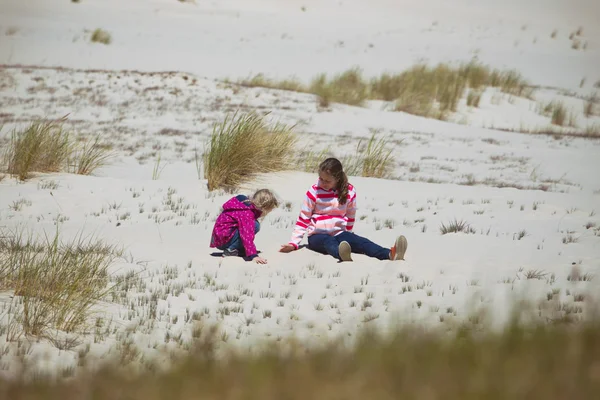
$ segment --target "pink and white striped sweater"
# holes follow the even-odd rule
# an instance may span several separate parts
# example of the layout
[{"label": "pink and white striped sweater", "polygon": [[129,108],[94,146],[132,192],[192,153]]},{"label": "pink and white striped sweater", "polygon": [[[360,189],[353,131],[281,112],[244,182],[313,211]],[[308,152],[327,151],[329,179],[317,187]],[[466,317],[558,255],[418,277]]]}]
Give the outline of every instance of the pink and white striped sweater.
[{"label": "pink and white striped sweater", "polygon": [[347,201],[343,205],[339,203],[337,189],[326,190],[318,186],[318,183],[312,186],[306,193],[290,242],[297,249],[305,234],[309,236],[313,234],[323,234],[336,235],[345,231],[351,231],[355,222],[356,206],[356,190],[350,183],[348,189]]}]

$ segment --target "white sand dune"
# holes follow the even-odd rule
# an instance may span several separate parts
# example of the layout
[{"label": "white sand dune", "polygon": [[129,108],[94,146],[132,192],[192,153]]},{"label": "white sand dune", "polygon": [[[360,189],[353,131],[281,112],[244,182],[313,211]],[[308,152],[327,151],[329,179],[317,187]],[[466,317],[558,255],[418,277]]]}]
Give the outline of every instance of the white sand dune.
[{"label": "white sand dune", "polygon": [[[435,325],[461,323],[474,308],[488,308],[499,325],[506,319],[511,295],[521,295],[536,303],[554,289],[561,289],[553,301],[584,308],[575,296],[584,293],[591,302],[599,292],[600,277],[587,281],[568,280],[574,264],[582,274],[600,274],[600,181],[600,141],[568,136],[530,135],[493,129],[544,128],[551,121],[536,112],[537,102],[563,97],[575,113],[580,129],[600,123],[600,118],[582,116],[583,96],[593,92],[600,63],[597,1],[460,2],[356,1],[230,1],[186,3],[175,1],[37,1],[1,0],[0,17],[0,113],[4,137],[38,117],[55,118],[69,114],[67,125],[83,135],[99,133],[118,150],[118,159],[92,176],[42,173],[23,183],[7,177],[0,184],[0,228],[24,227],[52,234],[58,223],[64,239],[83,231],[126,247],[128,256],[113,266],[114,277],[133,271],[138,278],[119,300],[100,306],[99,328],[79,336],[80,344],[65,352],[46,341],[27,341],[24,348],[0,335],[2,373],[13,374],[24,359],[53,372],[74,368],[85,354],[109,357],[130,340],[146,358],[163,355],[163,349],[186,349],[195,319],[221,323],[223,344],[249,346],[266,337],[283,338],[293,335],[309,340],[354,333],[368,324],[386,326],[396,318]],[[212,225],[221,205],[232,195],[220,191],[208,192],[195,167],[195,150],[201,151],[214,123],[236,109],[271,112],[270,118],[298,124],[299,148],[329,149],[339,157],[354,153],[357,143],[376,130],[394,145],[395,164],[391,179],[349,177],[359,193],[356,232],[388,247],[399,233],[409,238],[405,262],[380,261],[356,254],[350,264],[304,249],[286,255],[277,249],[289,240],[305,192],[316,180],[316,173],[291,171],[260,176],[239,190],[245,194],[265,185],[277,193],[284,205],[266,217],[256,242],[267,266],[221,257],[208,247]],[[515,99],[489,89],[476,110],[462,103],[451,121],[443,122],[387,110],[383,102],[369,102],[364,108],[334,104],[328,112],[318,111],[314,95],[259,88],[244,88],[218,80],[227,77],[234,79],[261,72],[273,77],[297,76],[306,81],[321,72],[339,72],[357,64],[369,75],[401,70],[419,61],[468,61],[473,56],[496,68],[515,68],[535,85],[552,87],[536,91],[536,100]],[[440,234],[440,226],[457,219],[469,222],[473,233]],[[89,43],[90,29],[107,29],[114,38],[110,45]],[[11,291],[0,294],[3,327],[10,317]],[[568,36],[582,25],[585,50],[574,50]],[[164,168],[156,181],[151,176],[159,155]],[[549,301],[543,315],[553,318]]]}]

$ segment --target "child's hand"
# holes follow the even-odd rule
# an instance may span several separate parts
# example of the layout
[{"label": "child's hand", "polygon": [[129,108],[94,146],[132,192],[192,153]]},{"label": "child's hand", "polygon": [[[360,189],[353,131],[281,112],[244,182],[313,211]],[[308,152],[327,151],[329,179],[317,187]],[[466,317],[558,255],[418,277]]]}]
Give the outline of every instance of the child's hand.
[{"label": "child's hand", "polygon": [[288,253],[296,249],[295,248],[293,245],[289,244],[284,244],[286,245],[282,245],[279,251],[281,252]]},{"label": "child's hand", "polygon": [[263,258],[258,256],[259,257],[255,257],[253,261],[259,264],[267,264],[267,260]]}]

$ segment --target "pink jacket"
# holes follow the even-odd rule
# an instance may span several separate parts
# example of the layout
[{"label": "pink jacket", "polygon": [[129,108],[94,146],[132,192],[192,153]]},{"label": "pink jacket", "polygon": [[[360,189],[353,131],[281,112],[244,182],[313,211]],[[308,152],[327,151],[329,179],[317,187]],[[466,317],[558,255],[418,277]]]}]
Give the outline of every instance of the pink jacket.
[{"label": "pink jacket", "polygon": [[211,240],[210,247],[217,247],[225,245],[233,236],[236,230],[239,230],[240,237],[247,257],[252,257],[258,254],[254,243],[255,233],[255,222],[260,216],[263,213],[255,207],[254,204],[250,203],[246,196],[241,195],[232,198],[223,204],[223,210],[216,220],[213,230]]}]

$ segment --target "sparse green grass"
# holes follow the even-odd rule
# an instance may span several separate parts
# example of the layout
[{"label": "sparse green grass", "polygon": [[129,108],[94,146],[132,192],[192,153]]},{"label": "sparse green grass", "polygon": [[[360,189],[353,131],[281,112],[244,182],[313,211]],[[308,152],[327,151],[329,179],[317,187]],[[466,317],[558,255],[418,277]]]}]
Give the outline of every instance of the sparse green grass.
[{"label": "sparse green grass", "polygon": [[107,45],[108,45],[112,42],[112,38],[109,32],[99,28],[98,28],[93,31],[93,32],[90,39],[92,43],[101,43]]},{"label": "sparse green grass", "polygon": [[233,116],[227,115],[223,121],[215,125],[208,146],[203,155],[204,167],[204,176],[208,181],[208,189],[211,191],[219,188],[232,189],[259,173],[274,172],[290,168],[293,157],[294,146],[297,140],[293,132],[293,128],[279,123],[272,125],[267,124],[264,117],[256,113],[250,113],[238,115],[237,111]]},{"label": "sparse green grass", "polygon": [[540,280],[544,278],[547,274],[547,272],[540,270],[528,270],[525,274],[525,278],[528,279],[536,279]]},{"label": "sparse green grass", "polygon": [[108,269],[113,261],[121,252],[117,247],[109,245],[92,237],[84,238],[82,234],[66,243],[61,240],[58,230],[53,238],[47,235],[41,240],[25,234],[24,230],[5,231],[0,234],[0,288],[13,290],[15,297],[12,304],[18,310],[9,327],[9,340],[17,340],[22,334],[45,337],[52,328],[74,333],[86,326],[97,302],[105,298],[111,289],[108,284]]},{"label": "sparse green grass", "polygon": [[576,243],[578,242],[578,238],[577,237],[572,235],[573,234],[569,234],[565,236],[564,236],[562,240],[562,243],[565,244]]},{"label": "sparse green grass", "polygon": [[440,232],[442,235],[450,233],[457,233],[459,232],[472,233],[476,232],[474,230],[467,221],[454,219],[456,220],[449,222],[447,226],[443,222],[440,227]]}]

